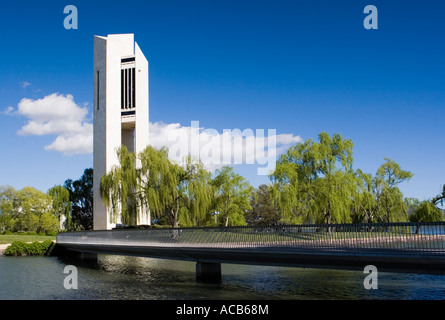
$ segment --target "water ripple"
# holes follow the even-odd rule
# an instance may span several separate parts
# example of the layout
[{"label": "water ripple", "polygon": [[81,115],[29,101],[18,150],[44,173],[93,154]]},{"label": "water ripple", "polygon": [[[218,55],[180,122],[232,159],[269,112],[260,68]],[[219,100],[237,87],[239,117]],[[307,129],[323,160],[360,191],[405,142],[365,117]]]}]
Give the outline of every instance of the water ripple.
[{"label": "water ripple", "polygon": [[0,299],[5,300],[33,299],[90,300],[134,300],[139,299],[148,300],[191,299],[250,300],[277,299],[281,300],[314,299],[346,299],[437,300],[445,300],[445,276],[385,273],[378,273],[378,290],[366,290],[363,286],[363,281],[366,275],[358,271],[349,271],[237,265],[222,264],[222,282],[213,284],[197,282],[195,276],[195,264],[191,262],[122,256],[103,255],[99,257],[98,263],[94,265],[76,264],[78,271],[78,290],[66,290],[62,284],[66,276],[63,272],[64,267],[72,262],[61,260],[55,257],[0,257]]}]

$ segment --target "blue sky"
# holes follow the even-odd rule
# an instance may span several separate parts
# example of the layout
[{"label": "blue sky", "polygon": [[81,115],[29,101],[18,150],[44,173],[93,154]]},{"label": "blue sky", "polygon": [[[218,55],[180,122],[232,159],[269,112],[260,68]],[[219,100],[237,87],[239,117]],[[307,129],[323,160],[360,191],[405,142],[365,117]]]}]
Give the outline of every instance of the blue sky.
[{"label": "blue sky", "polygon": [[[24,98],[36,101],[57,93],[59,97],[69,95],[78,109],[86,110],[79,122],[84,129],[92,123],[93,85],[93,36],[117,33],[132,33],[150,63],[150,122],[188,126],[197,119],[204,128],[225,129],[276,129],[277,134],[286,134],[303,139],[316,139],[319,132],[338,133],[354,142],[354,167],[373,174],[388,156],[415,175],[400,187],[405,196],[427,199],[439,193],[441,185],[445,184],[443,112],[445,108],[445,27],[443,20],[445,3],[438,1],[315,1],[311,0],[277,1],[226,0],[214,1],[131,1],[45,1],[10,1],[2,5],[0,12],[1,47],[0,54],[0,185],[11,185],[19,189],[29,185],[44,191],[56,184],[62,184],[67,178],[78,179],[85,168],[92,167],[92,153],[65,154],[56,148],[49,148],[58,136],[58,131],[47,134],[20,134],[33,116],[19,111],[19,104]],[[367,30],[363,27],[364,7],[370,3],[378,8],[378,30]],[[62,12],[66,5],[75,5],[78,10],[78,30],[66,30],[62,24],[67,15]],[[255,186],[268,181],[267,177],[256,175],[257,165],[235,167]]]}]

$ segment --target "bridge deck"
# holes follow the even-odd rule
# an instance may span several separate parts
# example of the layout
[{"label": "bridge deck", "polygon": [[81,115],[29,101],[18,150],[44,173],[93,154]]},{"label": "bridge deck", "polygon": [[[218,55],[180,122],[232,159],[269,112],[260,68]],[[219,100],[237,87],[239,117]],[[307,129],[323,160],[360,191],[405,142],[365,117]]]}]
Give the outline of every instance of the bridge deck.
[{"label": "bridge deck", "polygon": [[73,251],[103,254],[131,255],[148,257],[174,259],[213,263],[233,263],[297,267],[351,269],[362,270],[368,264],[374,265],[381,271],[445,274],[445,224],[422,224],[419,233],[419,224],[325,225],[264,227],[193,228],[173,229],[139,229],[104,231],[93,231],[60,233],[57,238],[58,245]]}]

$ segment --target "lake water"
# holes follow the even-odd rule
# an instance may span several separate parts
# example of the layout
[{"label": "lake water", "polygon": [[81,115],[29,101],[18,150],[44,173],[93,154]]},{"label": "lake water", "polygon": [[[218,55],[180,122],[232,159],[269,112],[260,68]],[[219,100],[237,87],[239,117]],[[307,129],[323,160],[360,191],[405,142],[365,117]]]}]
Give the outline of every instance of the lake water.
[{"label": "lake water", "polygon": [[98,263],[94,265],[76,265],[78,274],[78,288],[69,290],[64,288],[64,279],[69,275],[63,271],[66,266],[74,263],[54,257],[12,257],[0,256],[0,300],[14,299],[41,300],[137,300],[213,300],[264,300],[335,299],[358,300],[376,299],[387,300],[445,300],[445,276],[409,274],[378,273],[378,290],[366,290],[363,285],[366,274],[359,271],[348,271],[240,265],[222,264],[222,279],[220,283],[198,283],[195,277],[195,263],[191,262],[123,256],[99,255]]}]

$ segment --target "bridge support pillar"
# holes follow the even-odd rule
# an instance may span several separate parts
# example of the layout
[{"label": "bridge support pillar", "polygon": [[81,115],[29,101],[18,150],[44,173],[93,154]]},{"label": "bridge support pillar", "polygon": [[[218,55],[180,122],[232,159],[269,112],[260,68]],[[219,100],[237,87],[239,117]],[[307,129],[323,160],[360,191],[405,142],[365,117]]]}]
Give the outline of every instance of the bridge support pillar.
[{"label": "bridge support pillar", "polygon": [[219,282],[221,279],[221,263],[198,262],[197,262],[196,265],[196,277],[198,281],[203,282],[209,282],[207,281],[215,282]]}]

